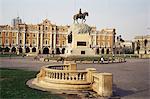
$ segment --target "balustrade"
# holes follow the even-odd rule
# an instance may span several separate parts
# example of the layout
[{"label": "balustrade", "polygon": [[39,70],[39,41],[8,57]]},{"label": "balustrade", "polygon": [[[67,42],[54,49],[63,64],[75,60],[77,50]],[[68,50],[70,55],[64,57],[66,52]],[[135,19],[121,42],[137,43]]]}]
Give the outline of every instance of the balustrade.
[{"label": "balustrade", "polygon": [[61,65],[51,66],[47,65],[49,66],[45,66],[50,69],[63,70],[68,70],[69,69],[69,65]]},{"label": "balustrade", "polygon": [[112,78],[113,78],[111,73],[97,73],[95,68],[88,68],[85,70],[76,70],[76,64],[69,64],[67,65],[49,65],[42,67],[40,72],[37,76],[37,79],[33,80],[32,84],[48,89],[46,88],[58,89],[71,90],[69,89],[76,90],[89,90],[93,89],[95,91],[101,96],[111,96],[112,94]]},{"label": "balustrade", "polygon": [[50,79],[64,80],[86,80],[86,76],[87,72],[85,71],[68,71],[64,70],[64,71],[59,70],[55,70],[49,69],[50,70],[46,70],[46,77]]}]

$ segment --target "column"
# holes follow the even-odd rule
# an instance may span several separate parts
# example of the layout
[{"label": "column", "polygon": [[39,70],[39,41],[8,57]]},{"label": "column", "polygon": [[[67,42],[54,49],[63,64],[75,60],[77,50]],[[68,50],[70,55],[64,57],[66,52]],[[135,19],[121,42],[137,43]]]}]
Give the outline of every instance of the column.
[{"label": "column", "polygon": [[15,33],[17,33],[16,39],[16,43],[18,46],[18,41],[19,37],[18,32]]},{"label": "column", "polygon": [[56,32],[54,32],[54,43],[53,41],[54,45],[54,49],[56,49]]},{"label": "column", "polygon": [[53,41],[52,36],[52,31],[50,34],[50,45],[51,51],[53,47],[52,46],[52,39]]},{"label": "column", "polygon": [[36,52],[39,53],[39,32],[37,32],[37,36],[36,45],[37,45]]},{"label": "column", "polygon": [[19,53],[19,41],[18,43],[19,37],[18,32],[16,32],[16,40],[17,50],[16,51],[18,55]]},{"label": "column", "polygon": [[97,47],[96,41],[97,43],[97,34],[95,32],[95,43],[94,43]]},{"label": "column", "polygon": [[25,53],[25,45],[26,47],[25,36],[26,32],[24,30],[23,35],[23,53]]},{"label": "column", "polygon": [[40,48],[42,54],[43,48],[43,31],[40,36]]}]

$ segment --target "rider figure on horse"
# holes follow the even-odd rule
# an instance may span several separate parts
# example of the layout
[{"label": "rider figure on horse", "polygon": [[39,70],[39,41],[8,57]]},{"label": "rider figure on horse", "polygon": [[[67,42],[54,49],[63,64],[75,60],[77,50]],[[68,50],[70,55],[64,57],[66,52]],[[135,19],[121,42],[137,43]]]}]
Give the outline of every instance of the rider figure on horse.
[{"label": "rider figure on horse", "polygon": [[82,22],[85,22],[86,21],[85,17],[88,16],[88,12],[84,12],[83,14],[80,7],[79,12],[79,13],[74,15],[73,18],[75,23],[75,20],[78,24],[78,19],[82,19]]}]

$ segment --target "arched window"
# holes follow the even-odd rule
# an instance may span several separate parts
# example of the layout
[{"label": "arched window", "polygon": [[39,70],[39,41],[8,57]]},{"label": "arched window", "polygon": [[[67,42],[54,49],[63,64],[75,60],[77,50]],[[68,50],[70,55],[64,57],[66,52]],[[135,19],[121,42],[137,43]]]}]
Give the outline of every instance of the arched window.
[{"label": "arched window", "polygon": [[109,54],[109,49],[107,49],[106,52],[106,54]]},{"label": "arched window", "polygon": [[10,48],[6,47],[5,50],[5,52],[9,52]]},{"label": "arched window", "polygon": [[49,50],[46,46],[43,50],[43,54],[49,54]]},{"label": "arched window", "polygon": [[99,54],[99,48],[96,49],[96,54]]},{"label": "arched window", "polygon": [[22,53],[22,48],[19,48],[19,53]]},{"label": "arched window", "polygon": [[65,52],[65,48],[62,49],[62,54],[66,53]]},{"label": "arched window", "polygon": [[101,53],[102,54],[104,54],[104,48],[102,48]]},{"label": "arched window", "polygon": [[58,48],[56,48],[56,54],[60,54],[60,49]]},{"label": "arched window", "polygon": [[26,47],[26,53],[29,53],[30,52],[30,48],[28,47]]},{"label": "arched window", "polygon": [[16,41],[12,40],[12,44],[15,44],[15,42]]},{"label": "arched window", "polygon": [[49,28],[45,27],[45,31],[46,30]]},{"label": "arched window", "polygon": [[46,43],[47,45],[47,41],[46,39]]},{"label": "arched window", "polygon": [[26,43],[29,44],[29,40],[28,39]]},{"label": "arched window", "polygon": [[11,51],[12,52],[16,52],[16,48],[14,46]]},{"label": "arched window", "polygon": [[34,48],[36,47],[32,48],[32,52],[36,52],[36,48]]}]

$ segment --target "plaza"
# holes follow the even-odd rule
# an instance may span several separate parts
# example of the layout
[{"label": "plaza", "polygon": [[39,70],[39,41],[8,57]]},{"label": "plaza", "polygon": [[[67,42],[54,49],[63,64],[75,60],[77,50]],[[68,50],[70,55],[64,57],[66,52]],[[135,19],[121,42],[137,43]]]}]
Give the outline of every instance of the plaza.
[{"label": "plaza", "polygon": [[[78,63],[77,65],[77,69],[93,68],[97,68],[95,69],[99,72],[111,72],[113,75],[113,88],[114,94],[122,99],[147,99],[149,96],[149,82],[150,76],[149,78],[150,72],[150,59],[127,59],[127,62],[125,63],[121,63],[103,64],[82,64]],[[9,68],[22,69],[32,71],[39,71],[41,66],[53,64],[63,64],[60,62],[53,61],[45,62],[37,61],[33,60],[33,57],[17,57],[13,58],[0,58],[1,68]]]},{"label": "plaza", "polygon": [[28,99],[28,98],[39,99],[52,98],[78,99],[149,99],[150,95],[150,28],[148,14],[149,4],[150,4],[148,0],[135,1],[127,0],[122,1],[112,0],[101,1],[97,0],[93,1],[81,0],[83,1],[75,0],[71,1],[61,0],[56,0],[52,1],[46,0],[44,2],[40,0],[22,0],[21,2],[4,0],[0,3],[2,6],[2,18],[0,18],[0,86],[0,98],[11,98]]}]

